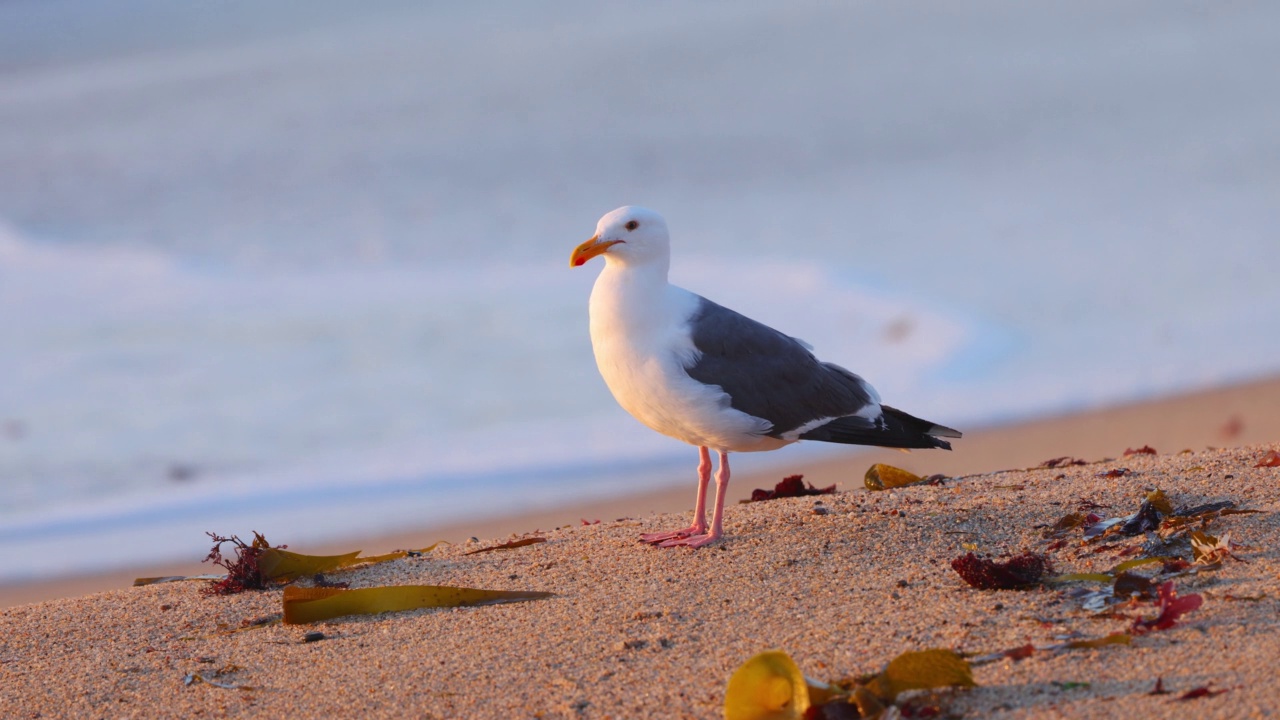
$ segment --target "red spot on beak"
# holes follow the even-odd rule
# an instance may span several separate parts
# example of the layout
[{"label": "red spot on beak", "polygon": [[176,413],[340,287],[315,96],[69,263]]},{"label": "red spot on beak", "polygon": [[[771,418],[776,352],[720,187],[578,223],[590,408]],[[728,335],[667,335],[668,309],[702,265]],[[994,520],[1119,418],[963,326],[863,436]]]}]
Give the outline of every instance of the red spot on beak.
[{"label": "red spot on beak", "polygon": [[611,247],[624,241],[618,240],[600,241],[598,236],[595,236],[578,246],[573,252],[571,256],[571,267],[579,267],[592,258],[605,252]]}]

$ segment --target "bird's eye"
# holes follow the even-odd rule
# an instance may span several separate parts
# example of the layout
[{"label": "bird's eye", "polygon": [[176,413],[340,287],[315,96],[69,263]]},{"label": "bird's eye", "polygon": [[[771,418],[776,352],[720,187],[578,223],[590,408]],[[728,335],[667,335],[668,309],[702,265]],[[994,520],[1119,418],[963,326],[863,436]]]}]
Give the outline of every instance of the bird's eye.
[{"label": "bird's eye", "polygon": [[634,231],[638,227],[639,223],[635,220],[632,220],[627,222],[625,226],[628,231]]}]

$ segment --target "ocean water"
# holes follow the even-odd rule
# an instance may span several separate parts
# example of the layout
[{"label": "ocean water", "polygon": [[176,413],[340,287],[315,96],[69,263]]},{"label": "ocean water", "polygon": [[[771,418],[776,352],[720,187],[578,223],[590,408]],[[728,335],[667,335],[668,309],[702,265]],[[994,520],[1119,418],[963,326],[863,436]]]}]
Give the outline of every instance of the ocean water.
[{"label": "ocean water", "polygon": [[[803,339],[870,380],[891,404],[961,429],[1182,391],[1280,372],[1280,160],[1277,9],[1263,4],[1081,3],[1031,7],[1004,1],[941,9],[929,3],[676,4],[494,3],[472,8],[404,2],[90,2],[9,0],[0,14],[0,583],[101,568],[130,561],[202,557],[206,531],[266,535],[294,545],[690,483],[694,451],[645,429],[616,407],[593,368],[585,305],[598,265],[568,269],[568,254],[614,206],[641,203],[665,213],[673,232],[673,280]],[[782,467],[833,450],[807,446],[736,458],[739,469]]]}]

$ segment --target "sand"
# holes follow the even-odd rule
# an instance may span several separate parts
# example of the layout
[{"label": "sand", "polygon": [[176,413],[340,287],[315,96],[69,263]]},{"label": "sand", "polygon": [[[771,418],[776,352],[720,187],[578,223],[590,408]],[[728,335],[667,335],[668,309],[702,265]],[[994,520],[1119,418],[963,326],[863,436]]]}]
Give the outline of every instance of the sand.
[{"label": "sand", "polygon": [[[1075,534],[1058,547],[1043,537],[1044,527],[1088,500],[1105,516],[1129,514],[1151,488],[1162,488],[1177,507],[1227,499],[1265,513],[1221,517],[1208,531],[1232,534],[1241,560],[1175,579],[1180,594],[1199,593],[1205,603],[1173,628],[1136,638],[1132,645],[1003,660],[974,669],[979,688],[944,696],[949,711],[969,717],[1248,717],[1280,714],[1280,556],[1280,516],[1276,515],[1280,468],[1252,467],[1268,449],[1280,449],[1280,382],[1270,381],[1174,399],[973,433],[952,453],[889,454],[884,460],[922,472],[973,473],[944,484],[873,493],[861,488],[861,473],[876,456],[800,469],[818,484],[838,475],[843,493],[734,506],[727,511],[726,541],[710,550],[659,550],[635,542],[638,533],[687,525],[688,491],[564,511],[564,516],[509,519],[484,527],[432,529],[366,551],[425,545],[448,531],[490,538],[541,528],[548,542],[493,554],[463,555],[491,541],[445,546],[428,555],[333,574],[355,588],[400,583],[552,591],[551,599],[513,605],[408,612],[298,626],[273,625],[227,634],[225,629],[281,613],[280,589],[223,597],[202,596],[197,582],[130,588],[0,610],[0,717],[277,717],[286,716],[489,718],[711,718],[720,716],[728,675],[753,654],[772,647],[788,651],[811,678],[830,679],[875,672],[900,652],[936,647],[979,653],[1124,631],[1132,620],[1094,616],[1059,586],[1022,591],[981,591],[966,586],[948,563],[971,548],[996,555],[1032,550],[1049,554],[1060,572],[1094,572],[1113,566],[1139,537],[1098,550]],[[1026,467],[1059,455],[1115,460],[1068,468],[990,472],[1003,467]],[[1156,609],[1147,603],[1112,609],[1124,615],[1152,617]],[[1180,693],[1207,686],[1224,694],[1181,702]],[[183,681],[188,674],[214,677],[241,690]],[[1163,454],[1120,457],[1124,449],[1146,444]],[[737,494],[746,494],[772,478],[742,478]],[[321,642],[303,643],[302,635],[316,629],[326,634]],[[1158,551],[1190,556],[1185,541]],[[1158,677],[1172,694],[1150,695]],[[649,508],[680,510],[678,515],[647,515]],[[1120,477],[1098,477],[1121,466],[1131,471]],[[601,517],[601,524],[581,526],[579,517]]]},{"label": "sand", "polygon": [[[836,484],[845,491],[862,488],[862,475],[872,462],[887,462],[923,474],[964,474],[1035,465],[1047,458],[1065,455],[1094,459],[1118,455],[1126,448],[1150,445],[1165,452],[1183,449],[1254,444],[1280,440],[1280,377],[1115,407],[1095,408],[1061,416],[988,428],[965,428],[965,437],[955,444],[954,452],[903,452],[845,449],[834,460],[785,467],[786,472],[736,472],[730,487],[733,502],[750,496],[751,489],[774,485],[784,474],[798,473],[817,486]],[[337,553],[359,548],[371,554],[397,548],[426,546],[439,539],[458,543],[471,537],[489,538],[590,520],[690,511],[693,499],[693,480],[674,489],[642,491],[633,496],[583,504],[568,502],[559,510],[424,527],[417,531],[356,538],[304,549],[318,554]],[[194,557],[187,561],[135,567],[94,574],[0,586],[0,607],[82,595],[127,586],[135,577],[206,573],[210,567]],[[696,452],[690,449],[690,477],[696,462]],[[636,432],[649,432],[637,424]],[[784,457],[785,450],[771,457]]]}]

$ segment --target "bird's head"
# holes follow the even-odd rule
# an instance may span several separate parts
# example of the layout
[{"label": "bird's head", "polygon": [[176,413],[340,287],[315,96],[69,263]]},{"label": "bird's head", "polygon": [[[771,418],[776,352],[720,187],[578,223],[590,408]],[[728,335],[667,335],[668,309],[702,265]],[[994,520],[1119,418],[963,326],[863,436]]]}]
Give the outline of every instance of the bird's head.
[{"label": "bird's head", "polygon": [[605,255],[607,260],[612,259],[628,264],[669,258],[669,235],[665,221],[658,213],[639,206],[625,206],[607,213],[598,222],[595,235],[577,247],[572,253],[570,263],[572,267],[581,266],[596,255]]}]

